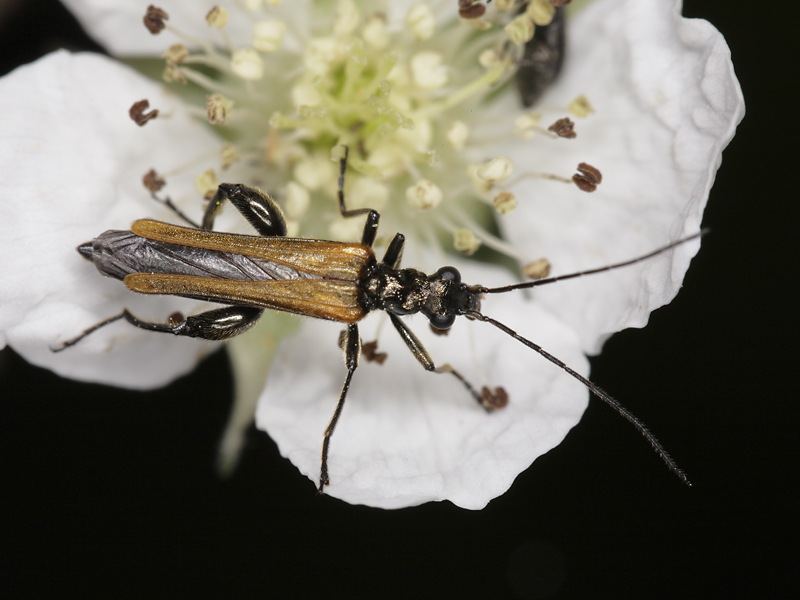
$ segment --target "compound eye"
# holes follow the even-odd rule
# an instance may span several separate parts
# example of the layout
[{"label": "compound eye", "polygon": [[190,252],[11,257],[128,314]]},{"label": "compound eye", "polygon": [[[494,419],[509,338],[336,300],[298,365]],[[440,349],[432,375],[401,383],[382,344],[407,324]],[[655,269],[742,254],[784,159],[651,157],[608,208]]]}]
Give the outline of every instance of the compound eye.
[{"label": "compound eye", "polygon": [[450,266],[440,268],[437,272],[437,276],[453,281],[455,283],[461,283],[461,276],[459,271],[455,268]]},{"label": "compound eye", "polygon": [[[453,324],[455,320],[455,315],[443,315],[441,316],[435,316],[430,318],[430,322],[433,327],[439,330],[445,330],[450,328]],[[453,269],[457,276],[459,272]]]}]

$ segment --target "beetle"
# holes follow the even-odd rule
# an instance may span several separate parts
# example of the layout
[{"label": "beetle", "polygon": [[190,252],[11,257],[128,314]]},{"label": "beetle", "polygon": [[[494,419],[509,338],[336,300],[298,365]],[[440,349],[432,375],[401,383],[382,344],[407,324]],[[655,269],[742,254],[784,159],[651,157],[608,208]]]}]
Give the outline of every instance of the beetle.
[{"label": "beetle", "polygon": [[[503,408],[508,398],[503,390],[476,389],[463,375],[447,364],[437,366],[418,338],[399,317],[421,312],[436,330],[448,330],[458,316],[489,323],[563,369],[630,422],[644,435],[669,468],[688,485],[688,479],[642,422],[600,388],[530,340],[480,311],[483,295],[510,292],[620,268],[655,256],[702,235],[702,231],[637,258],[601,268],[494,288],[464,284],[457,269],[446,265],[431,275],[400,265],[405,239],[400,232],[394,236],[380,262],[372,250],[379,224],[379,212],[367,208],[347,210],[343,192],[348,150],[344,147],[338,183],[338,206],[343,218],[367,214],[360,244],[286,237],[287,229],[282,211],[269,195],[243,184],[222,183],[206,210],[200,227],[186,227],[148,219],[136,220],[128,231],[110,230],[76,248],[80,255],[92,262],[101,274],[122,280],[130,290],[145,294],[173,295],[228,305],[190,316],[172,316],[166,323],[145,321],[126,310],[100,322],[53,350],[61,352],[100,328],[121,319],[142,329],[210,340],[224,340],[243,333],[255,324],[266,308],[347,324],[342,342],[347,373],[336,406],[323,438],[318,492],[329,486],[328,459],[331,438],[338,422],[362,350],[357,323],[373,310],[384,310],[398,333],[424,370],[454,375],[486,412]],[[260,235],[246,235],[212,231],[215,214],[226,200],[232,203]]]}]

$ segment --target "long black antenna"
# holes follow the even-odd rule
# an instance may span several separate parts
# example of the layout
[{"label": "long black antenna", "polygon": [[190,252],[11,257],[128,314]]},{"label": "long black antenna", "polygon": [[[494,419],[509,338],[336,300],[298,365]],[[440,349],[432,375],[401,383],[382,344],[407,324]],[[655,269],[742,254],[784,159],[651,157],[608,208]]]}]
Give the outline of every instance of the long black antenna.
[{"label": "long black antenna", "polygon": [[560,360],[547,352],[540,346],[523,337],[505,325],[476,311],[470,311],[465,314],[469,318],[489,323],[540,354],[545,358],[561,368],[583,384],[593,393],[636,427],[639,431],[649,442],[671,471],[675,473],[687,486],[692,487],[685,473],[676,464],[656,438],[639,419],[625,408],[616,400],[592,382],[576,372]]},{"label": "long black antenna", "polygon": [[685,243],[698,238],[708,233],[710,229],[702,229],[701,231],[672,243],[642,256],[622,262],[594,269],[548,278],[501,287],[493,288],[481,287],[476,290],[479,293],[502,293],[510,291],[534,287],[574,278],[603,272],[631,265],[651,258]]}]

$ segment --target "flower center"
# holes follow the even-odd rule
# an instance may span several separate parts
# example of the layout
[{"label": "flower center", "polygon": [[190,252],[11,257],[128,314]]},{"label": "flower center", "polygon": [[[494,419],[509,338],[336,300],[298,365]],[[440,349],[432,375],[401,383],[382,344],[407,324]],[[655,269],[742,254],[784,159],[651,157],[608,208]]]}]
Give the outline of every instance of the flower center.
[{"label": "flower center", "polygon": [[[370,207],[432,242],[443,229],[453,235],[454,248],[469,255],[483,244],[528,263],[490,232],[492,215],[512,212],[518,201],[506,187],[515,169],[509,158],[497,157],[478,163],[469,161],[483,147],[498,140],[476,135],[491,96],[515,73],[537,26],[547,26],[555,11],[549,0],[536,0],[518,14],[513,2],[497,2],[488,10],[475,10],[479,3],[460,2],[463,19],[456,18],[456,5],[449,22],[438,23],[430,6],[420,1],[409,8],[402,23],[389,23],[383,13],[363,13],[354,0],[339,0],[334,11],[325,13],[328,3],[314,3],[311,16],[274,8],[280,0],[247,2],[253,37],[244,44],[228,37],[228,13],[217,6],[205,17],[210,26],[220,31],[225,49],[192,39],[169,25],[165,26],[186,43],[172,46],[166,54],[165,80],[184,83],[191,81],[207,91],[206,119],[226,138],[221,150],[221,168],[240,180],[258,184],[275,196],[286,212],[290,235],[357,240],[363,225],[359,219],[341,219],[336,198],[339,159],[344,144],[350,148],[345,191],[348,208]],[[569,119],[556,120],[549,132],[538,125],[543,115],[521,111],[510,122],[496,124],[501,137],[551,139],[574,137]],[[207,196],[219,182],[219,174],[209,170],[197,178],[197,188]],[[593,110],[584,98],[569,109],[574,116],[584,117]],[[526,173],[531,176],[572,181],[553,174]],[[147,15],[162,24],[167,15],[162,11]],[[185,45],[201,47],[191,53]]]}]

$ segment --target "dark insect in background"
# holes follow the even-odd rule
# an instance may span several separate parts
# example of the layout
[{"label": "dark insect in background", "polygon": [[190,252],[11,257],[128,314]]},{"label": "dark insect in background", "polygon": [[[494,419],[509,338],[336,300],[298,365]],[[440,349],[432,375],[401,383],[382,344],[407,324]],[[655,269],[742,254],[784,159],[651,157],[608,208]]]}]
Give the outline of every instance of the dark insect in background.
[{"label": "dark insect in background", "polygon": [[[521,58],[517,60],[516,83],[523,106],[528,107],[532,106],[556,79],[560,73],[564,61],[566,37],[566,22],[564,5],[571,0],[559,2],[553,0],[554,10],[552,21],[547,25],[536,25],[532,39],[525,43]],[[486,5],[473,0],[459,0],[459,14],[464,19],[476,19],[485,15]],[[529,3],[522,1],[517,11],[518,15],[525,12]]]},{"label": "dark insect in background", "polygon": [[565,8],[561,6],[555,8],[555,13],[550,24],[543,26],[536,26],[533,38],[525,44],[523,55],[518,64],[516,75],[516,82],[522,103],[526,107],[532,106],[546,90],[557,78],[561,71],[565,55],[566,29]]}]

